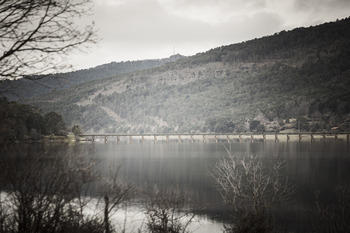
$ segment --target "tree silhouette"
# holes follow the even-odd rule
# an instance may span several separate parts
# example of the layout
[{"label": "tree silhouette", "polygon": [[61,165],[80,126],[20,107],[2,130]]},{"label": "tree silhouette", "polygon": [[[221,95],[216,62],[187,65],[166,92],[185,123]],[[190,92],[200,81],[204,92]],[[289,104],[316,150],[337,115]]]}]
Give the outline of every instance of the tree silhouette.
[{"label": "tree silhouette", "polygon": [[25,76],[39,74],[45,71],[54,71],[62,68],[66,66],[62,61],[63,56],[76,49],[80,48],[84,45],[91,43],[95,43],[97,40],[93,22],[82,27],[76,19],[88,14],[91,12],[92,4],[92,0],[0,0],[0,79],[14,79]]}]

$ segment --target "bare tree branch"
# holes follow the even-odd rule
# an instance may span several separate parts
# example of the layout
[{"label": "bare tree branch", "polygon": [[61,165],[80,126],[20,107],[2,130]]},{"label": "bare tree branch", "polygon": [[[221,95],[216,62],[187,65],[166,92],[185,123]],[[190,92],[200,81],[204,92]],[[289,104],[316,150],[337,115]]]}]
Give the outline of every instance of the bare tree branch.
[{"label": "bare tree branch", "polygon": [[83,16],[91,13],[92,7],[92,0],[22,0],[18,1],[14,0],[0,1],[0,2],[0,79],[15,78],[42,73],[49,70],[54,71],[62,66],[59,60],[74,50],[86,47],[86,45],[97,42],[96,33],[93,22],[82,27],[75,20]]},{"label": "bare tree branch", "polygon": [[[295,186],[291,184],[285,174],[285,170],[287,165],[285,160],[278,160],[272,164],[272,168],[256,156],[241,156],[233,155],[227,147],[228,157],[221,160],[217,163],[215,169],[210,173],[215,180],[224,202],[231,206],[234,218],[234,224],[231,226],[226,226],[226,232],[256,232],[254,231],[245,231],[241,229],[253,229],[257,226],[269,229],[273,226],[272,220],[273,218],[266,213],[275,205],[284,204],[289,201],[295,190]],[[269,231],[260,231],[263,232],[271,232]]]}]

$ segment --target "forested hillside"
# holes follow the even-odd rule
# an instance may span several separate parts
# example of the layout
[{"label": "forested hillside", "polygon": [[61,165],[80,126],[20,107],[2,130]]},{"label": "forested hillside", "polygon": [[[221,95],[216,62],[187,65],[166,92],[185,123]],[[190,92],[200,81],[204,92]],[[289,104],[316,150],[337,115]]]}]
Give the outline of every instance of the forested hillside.
[{"label": "forested hillside", "polygon": [[350,113],[350,18],[309,28],[298,28],[288,32],[284,31],[271,36],[213,49],[207,52],[190,57],[184,57],[174,62],[167,63],[160,67],[115,75],[78,85],[73,88],[53,92],[22,101],[40,107],[45,112],[55,111],[63,115],[67,125],[80,125],[85,132],[137,133],[158,132],[227,132],[296,130],[309,131],[328,131],[334,129],[349,131]]},{"label": "forested hillside", "polygon": [[26,98],[28,98],[58,90],[66,89],[89,81],[96,80],[112,76],[112,75],[128,73],[139,70],[143,70],[164,65],[168,62],[175,61],[183,56],[179,55],[174,55],[169,58],[150,60],[131,61],[121,62],[113,62],[95,67],[89,69],[66,73],[62,73],[29,77],[16,80],[6,80],[0,81],[0,95],[12,100],[16,100]]}]

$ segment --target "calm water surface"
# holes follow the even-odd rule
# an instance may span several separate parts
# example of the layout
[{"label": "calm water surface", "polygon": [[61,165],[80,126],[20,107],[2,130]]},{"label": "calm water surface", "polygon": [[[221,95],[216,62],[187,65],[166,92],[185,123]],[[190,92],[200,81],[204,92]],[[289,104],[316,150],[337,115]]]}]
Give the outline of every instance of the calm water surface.
[{"label": "calm water surface", "polygon": [[[67,145],[58,144],[46,145],[26,145],[18,149],[16,153],[30,154],[35,153],[43,153],[52,155],[59,154],[72,154],[72,156],[83,156],[100,159],[98,169],[103,173],[109,170],[112,164],[122,164],[121,173],[121,178],[145,190],[151,190],[156,184],[160,189],[172,188],[179,185],[191,198],[191,207],[199,213],[202,223],[196,226],[197,232],[221,232],[223,223],[229,219],[229,215],[218,193],[215,188],[214,181],[208,173],[213,169],[217,161],[227,156],[226,147],[230,147],[233,154],[257,155],[265,160],[274,160],[279,157],[285,158],[288,164],[287,173],[290,180],[298,187],[291,203],[278,209],[278,221],[281,226],[296,231],[310,230],[310,212],[315,206],[315,191],[320,191],[324,200],[335,200],[336,196],[333,191],[336,186],[350,186],[350,147],[348,142],[339,140],[330,140],[326,141],[305,142],[245,142],[221,143],[185,142],[181,143],[173,142],[168,143],[162,142],[154,143],[150,141],[143,143],[122,143],[118,144],[113,142],[103,143],[90,143]],[[129,210],[137,214],[137,205]]]}]

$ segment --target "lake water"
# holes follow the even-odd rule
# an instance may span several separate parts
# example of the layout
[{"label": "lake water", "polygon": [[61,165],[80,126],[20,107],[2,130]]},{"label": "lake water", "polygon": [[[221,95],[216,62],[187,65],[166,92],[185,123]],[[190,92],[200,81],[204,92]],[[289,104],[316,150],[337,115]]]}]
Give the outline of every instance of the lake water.
[{"label": "lake water", "polygon": [[[288,164],[287,173],[289,178],[297,187],[297,191],[293,197],[293,201],[287,205],[278,209],[278,224],[284,228],[299,232],[310,230],[312,226],[310,222],[310,211],[315,208],[315,191],[320,191],[322,200],[335,202],[337,197],[333,189],[338,186],[350,186],[350,144],[345,140],[320,140],[313,142],[300,142],[296,141],[282,142],[268,141],[219,143],[198,141],[193,143],[189,142],[161,142],[145,141],[145,143],[134,142],[130,144],[126,142],[89,143],[36,145],[24,145],[16,148],[16,153],[26,154],[41,153],[52,155],[69,154],[73,156],[82,156],[99,159],[98,169],[103,173],[109,170],[112,163],[122,164],[120,178],[144,190],[150,190],[156,185],[162,189],[171,188],[178,186],[191,198],[191,206],[198,214],[199,223],[192,228],[199,232],[221,232],[224,222],[228,221],[229,214],[220,196],[215,187],[215,182],[209,174],[213,169],[217,161],[227,156],[226,147],[230,147],[233,154],[241,154],[245,155],[254,154],[266,160],[274,160],[279,157],[285,158]],[[137,214],[140,208],[136,205],[129,208],[129,214],[143,218]],[[129,220],[133,218],[129,216]]]}]

